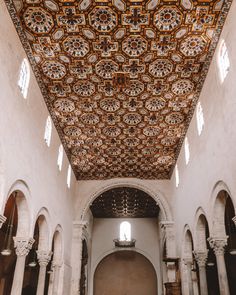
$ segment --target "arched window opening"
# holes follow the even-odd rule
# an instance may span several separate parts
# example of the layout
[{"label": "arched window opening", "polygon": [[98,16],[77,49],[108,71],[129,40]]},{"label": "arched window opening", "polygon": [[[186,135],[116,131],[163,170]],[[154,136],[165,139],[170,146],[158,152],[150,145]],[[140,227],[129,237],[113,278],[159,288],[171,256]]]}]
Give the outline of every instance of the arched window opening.
[{"label": "arched window opening", "polygon": [[197,103],[196,114],[197,123],[198,135],[200,136],[201,133],[204,125],[204,121],[203,110],[200,102]]},{"label": "arched window opening", "polygon": [[44,135],[44,139],[48,147],[50,146],[51,139],[52,127],[52,122],[50,116],[48,116],[46,122]]},{"label": "arched window opening", "polygon": [[175,176],[176,188],[178,188],[180,180],[179,177],[179,172],[177,164],[176,163],[175,172]]},{"label": "arched window opening", "polygon": [[230,67],[230,63],[229,59],[228,52],[225,41],[223,40],[221,43],[219,51],[219,68],[221,84],[224,81],[229,71]]},{"label": "arched window opening", "polygon": [[125,221],[121,223],[120,226],[120,241],[131,241],[131,224],[129,222]]},{"label": "arched window opening", "polygon": [[29,64],[26,58],[24,58],[21,64],[19,76],[18,83],[18,85],[23,96],[26,99],[28,91],[29,84],[30,78],[30,69]]},{"label": "arched window opening", "polygon": [[72,170],[71,172],[71,167],[69,164],[67,174],[67,187],[70,188],[71,182],[71,174]]},{"label": "arched window opening", "polygon": [[62,143],[59,147],[58,154],[57,164],[59,168],[60,172],[62,168],[63,158],[63,148]]},{"label": "arched window opening", "polygon": [[185,137],[185,158],[186,166],[189,162],[190,156],[189,144],[188,139],[189,138]]}]

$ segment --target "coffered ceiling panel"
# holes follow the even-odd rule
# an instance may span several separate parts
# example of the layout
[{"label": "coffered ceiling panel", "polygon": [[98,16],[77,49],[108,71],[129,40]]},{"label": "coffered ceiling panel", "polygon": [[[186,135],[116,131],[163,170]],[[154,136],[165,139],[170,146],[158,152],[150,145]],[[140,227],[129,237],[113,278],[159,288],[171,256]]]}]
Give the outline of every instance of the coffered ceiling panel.
[{"label": "coffered ceiling panel", "polygon": [[147,179],[169,179],[174,166],[204,81],[230,5],[230,0],[171,0],[129,1],[117,0],[109,1],[73,0],[69,1],[37,0],[5,0],[23,45],[27,53],[47,105],[78,179],[103,179],[115,177],[135,177]]},{"label": "coffered ceiling panel", "polygon": [[94,217],[99,218],[122,218],[126,217],[133,218],[142,218],[147,217],[151,218],[158,217],[159,208],[154,199],[144,192],[140,190],[132,188],[126,187],[117,188],[104,192],[100,196],[96,198],[90,207],[92,213]]}]

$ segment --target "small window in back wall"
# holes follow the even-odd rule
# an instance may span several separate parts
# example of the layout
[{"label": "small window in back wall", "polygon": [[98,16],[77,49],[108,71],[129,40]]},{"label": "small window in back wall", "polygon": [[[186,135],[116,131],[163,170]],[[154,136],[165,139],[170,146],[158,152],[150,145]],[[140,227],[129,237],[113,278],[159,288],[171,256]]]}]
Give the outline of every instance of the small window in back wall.
[{"label": "small window in back wall", "polygon": [[25,58],[24,58],[21,64],[19,76],[18,83],[18,85],[23,96],[26,100],[27,96],[28,90],[30,78],[30,67],[27,59]]},{"label": "small window in back wall", "polygon": [[120,226],[120,241],[131,241],[131,224],[129,222],[125,221],[121,223]]},{"label": "small window in back wall", "polygon": [[44,139],[48,147],[50,146],[51,139],[52,129],[52,122],[50,116],[48,116],[46,122],[45,126]]}]

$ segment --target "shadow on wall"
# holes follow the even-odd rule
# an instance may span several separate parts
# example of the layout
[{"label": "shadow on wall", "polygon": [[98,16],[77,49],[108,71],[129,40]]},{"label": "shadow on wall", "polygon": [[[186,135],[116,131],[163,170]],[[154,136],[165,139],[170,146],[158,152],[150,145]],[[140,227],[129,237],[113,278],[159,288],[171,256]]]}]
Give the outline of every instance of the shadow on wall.
[{"label": "shadow on wall", "polygon": [[99,264],[95,272],[94,279],[94,295],[111,295],[157,295],[157,278],[155,270],[153,266],[149,260],[145,257],[139,253],[132,251],[122,250],[111,254],[105,257]]}]

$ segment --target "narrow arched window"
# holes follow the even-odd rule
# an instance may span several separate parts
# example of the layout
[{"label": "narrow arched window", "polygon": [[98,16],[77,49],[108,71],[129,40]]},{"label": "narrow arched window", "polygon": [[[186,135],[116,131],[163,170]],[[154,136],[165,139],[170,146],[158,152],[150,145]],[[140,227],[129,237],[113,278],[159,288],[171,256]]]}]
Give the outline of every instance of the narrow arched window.
[{"label": "narrow arched window", "polygon": [[24,58],[21,64],[19,76],[18,83],[18,85],[23,96],[26,99],[28,91],[29,84],[30,78],[30,69],[29,64],[26,58]]},{"label": "narrow arched window", "polygon": [[46,122],[44,135],[44,139],[48,147],[50,146],[51,137],[52,129],[52,122],[50,116],[48,116]]},{"label": "narrow arched window", "polygon": [[229,71],[230,67],[230,62],[228,52],[225,41],[223,40],[220,45],[219,54],[219,65],[220,79],[222,83],[226,77]]},{"label": "narrow arched window", "polygon": [[176,163],[175,172],[175,176],[176,188],[178,188],[180,182],[179,173],[178,167]]},{"label": "narrow arched window", "polygon": [[200,102],[197,103],[196,112],[197,126],[198,132],[199,137],[201,133],[204,125],[204,119],[203,110]]},{"label": "narrow arched window", "polygon": [[62,168],[63,158],[63,148],[62,143],[59,147],[58,154],[57,164],[59,168],[60,172]]},{"label": "narrow arched window", "polygon": [[71,174],[72,170],[71,172],[71,167],[69,164],[67,174],[67,187],[70,188],[71,182]]},{"label": "narrow arched window", "polygon": [[185,150],[185,158],[186,166],[189,162],[190,156],[189,143],[187,135],[185,138],[185,146],[184,144]]},{"label": "narrow arched window", "polygon": [[120,226],[120,241],[131,241],[131,224],[129,222],[125,221],[121,223]]}]

